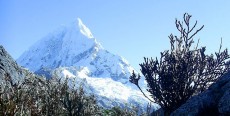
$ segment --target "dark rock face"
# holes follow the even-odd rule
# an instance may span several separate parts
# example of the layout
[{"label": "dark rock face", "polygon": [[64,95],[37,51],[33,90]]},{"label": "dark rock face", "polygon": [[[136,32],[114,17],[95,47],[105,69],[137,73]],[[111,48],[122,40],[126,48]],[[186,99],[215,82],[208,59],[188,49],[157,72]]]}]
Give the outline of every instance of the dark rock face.
[{"label": "dark rock face", "polygon": [[219,78],[216,83],[212,84],[208,89],[202,93],[195,96],[191,98],[183,105],[171,114],[172,116],[185,115],[194,116],[207,115],[211,116],[222,115],[230,115],[230,72]]}]

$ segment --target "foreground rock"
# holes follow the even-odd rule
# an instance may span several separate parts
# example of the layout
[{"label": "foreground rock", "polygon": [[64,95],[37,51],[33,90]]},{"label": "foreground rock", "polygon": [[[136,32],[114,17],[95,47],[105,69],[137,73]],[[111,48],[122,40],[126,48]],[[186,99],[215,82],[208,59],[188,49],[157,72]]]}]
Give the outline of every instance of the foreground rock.
[{"label": "foreground rock", "polygon": [[24,69],[17,64],[14,60],[7,52],[1,44],[0,47],[0,83],[2,79],[5,78],[11,77],[14,82],[18,82],[19,81],[23,79],[21,78],[25,78],[25,76],[30,74],[30,72],[28,70]]},{"label": "foreground rock", "polygon": [[217,82],[212,85],[204,92],[200,94],[195,96],[190,99],[183,105],[171,114],[172,116],[185,115],[195,116],[202,115],[230,115],[230,72],[220,78]]}]

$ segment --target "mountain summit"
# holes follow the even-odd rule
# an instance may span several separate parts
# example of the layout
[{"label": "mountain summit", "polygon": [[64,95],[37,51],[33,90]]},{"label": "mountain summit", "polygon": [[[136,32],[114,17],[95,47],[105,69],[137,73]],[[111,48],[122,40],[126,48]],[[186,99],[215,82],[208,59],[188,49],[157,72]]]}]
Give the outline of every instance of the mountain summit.
[{"label": "mountain summit", "polygon": [[89,29],[84,25],[82,21],[78,17],[77,21],[76,21],[67,26],[60,28],[52,33],[49,34],[36,43],[27,51],[22,54],[17,61],[21,65],[35,72],[40,73],[43,69],[52,70],[59,67],[68,67],[72,66],[76,67],[80,69],[84,67],[87,67],[89,71],[87,75],[93,77],[110,77],[114,80],[120,80],[124,83],[128,82],[128,78],[130,74],[134,68],[130,66],[126,60],[120,56],[112,54],[103,48],[100,44],[94,37]]}]

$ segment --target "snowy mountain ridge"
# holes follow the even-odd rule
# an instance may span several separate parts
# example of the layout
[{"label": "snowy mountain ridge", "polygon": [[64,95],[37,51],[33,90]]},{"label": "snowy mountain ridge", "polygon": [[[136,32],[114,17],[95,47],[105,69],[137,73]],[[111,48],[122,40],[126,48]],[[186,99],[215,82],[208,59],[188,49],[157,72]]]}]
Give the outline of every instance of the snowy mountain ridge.
[{"label": "snowy mountain ridge", "polygon": [[85,90],[89,93],[96,94],[102,106],[107,107],[111,106],[115,104],[120,105],[126,102],[128,103],[143,104],[140,106],[145,107],[148,101],[129,81],[129,77],[134,69],[125,59],[120,56],[111,53],[102,47],[100,43],[96,40],[89,29],[88,29],[78,17],[77,21],[76,21],[67,26],[60,28],[52,33],[49,34],[37,42],[21,55],[17,61],[21,66],[25,67],[34,72],[38,74],[45,74],[52,75],[54,74],[62,78],[69,78],[75,79],[82,82],[85,86]]},{"label": "snowy mountain ridge", "polygon": [[89,29],[84,25],[79,18],[77,21],[66,27],[61,28],[53,33],[49,34],[34,45],[27,51],[22,54],[17,61],[20,64],[25,67],[26,67],[35,72],[44,69],[42,68],[54,69],[60,67],[72,66],[81,67],[88,67],[90,71],[91,76],[100,77],[111,77],[115,80],[123,79],[126,78],[128,82],[128,77],[134,68],[130,66],[124,58],[116,55],[112,54],[103,48],[96,40],[93,36]]}]

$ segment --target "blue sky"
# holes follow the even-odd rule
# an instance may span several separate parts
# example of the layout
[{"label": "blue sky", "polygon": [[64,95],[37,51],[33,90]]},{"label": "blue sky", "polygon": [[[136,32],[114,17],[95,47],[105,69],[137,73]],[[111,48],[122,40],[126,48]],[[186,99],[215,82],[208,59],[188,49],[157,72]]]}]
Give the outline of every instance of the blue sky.
[{"label": "blue sky", "polygon": [[0,44],[4,46],[9,53],[16,59],[35,42],[50,32],[51,32],[63,24],[68,24],[74,21],[77,17],[81,18],[83,22],[91,31],[96,38],[102,45],[106,49],[113,53],[118,54],[126,58],[133,66],[139,70],[138,64],[143,62],[143,57],[159,57],[160,52],[170,48],[169,43],[168,35],[172,33],[178,34],[175,27],[175,18],[182,19],[183,14],[187,12],[193,16],[192,21],[198,20],[198,26],[205,25],[204,29],[195,37],[195,41],[200,37],[200,46],[207,46],[207,52],[210,53],[218,50],[221,36],[223,39],[223,48],[230,48],[230,1],[224,0],[175,0],[171,1],[161,0],[145,0],[141,1],[137,0],[115,0],[111,1],[107,0],[29,0],[0,0]]}]

